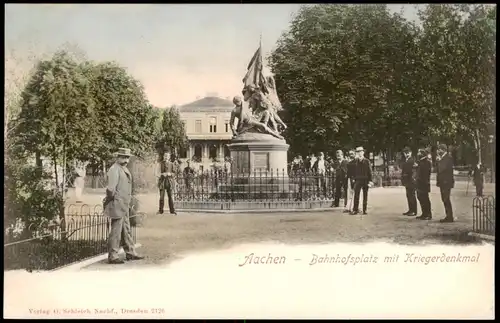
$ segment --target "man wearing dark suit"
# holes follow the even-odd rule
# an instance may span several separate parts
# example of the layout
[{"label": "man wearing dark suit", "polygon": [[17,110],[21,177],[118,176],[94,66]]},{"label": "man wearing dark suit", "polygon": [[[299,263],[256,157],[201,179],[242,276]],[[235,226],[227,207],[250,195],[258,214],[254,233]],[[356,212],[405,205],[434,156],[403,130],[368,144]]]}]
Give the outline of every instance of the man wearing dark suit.
[{"label": "man wearing dark suit", "polygon": [[476,196],[482,197],[483,195],[484,181],[484,176],[485,170],[484,166],[480,163],[477,163],[477,164],[474,168],[470,170],[468,176],[473,178],[473,182],[475,186],[476,190]]},{"label": "man wearing dark suit", "polygon": [[363,189],[363,214],[366,215],[367,213],[367,208],[368,190],[370,185],[371,187],[372,175],[370,161],[364,157],[364,149],[361,147],[356,148],[356,152],[358,156],[355,166],[354,183],[354,201],[353,210],[351,214],[355,215],[359,213],[359,205],[360,193]]},{"label": "man wearing dark suit", "polygon": [[335,164],[335,189],[334,191],[335,195],[334,200],[333,207],[339,207],[341,195],[344,199],[344,207],[348,206],[347,205],[347,193],[348,185],[347,174],[348,160],[344,158],[342,150],[337,150],[336,155],[337,160]]},{"label": "man wearing dark suit", "polygon": [[406,195],[408,206],[408,211],[402,214],[409,216],[415,216],[417,213],[416,187],[414,175],[415,167],[415,161],[412,155],[411,149],[408,147],[404,147],[403,152],[404,158],[401,166],[402,168],[402,175],[401,179],[402,183],[406,190]]},{"label": "man wearing dark suit", "polygon": [[418,216],[417,219],[422,220],[428,220],[432,219],[431,203],[430,200],[429,195],[431,187],[430,183],[430,179],[432,167],[432,164],[428,157],[429,153],[429,150],[421,148],[423,149],[419,149],[418,156],[419,159],[416,174],[416,185],[417,197],[421,207],[422,212],[421,216]]},{"label": "man wearing dark suit", "polygon": [[188,196],[188,198],[194,198],[194,191],[193,184],[195,173],[194,169],[192,168],[189,160],[187,160],[187,165],[183,170],[183,176]]},{"label": "man wearing dark suit", "polygon": [[171,156],[170,152],[164,152],[163,159],[160,163],[159,168],[159,178],[158,185],[160,193],[159,205],[159,209],[158,213],[163,215],[164,211],[164,204],[165,192],[167,195],[170,214],[177,215],[174,205],[173,197],[174,175],[177,173],[176,164],[171,161]]},{"label": "man wearing dark suit", "polygon": [[440,188],[441,196],[442,201],[444,205],[446,216],[445,218],[440,220],[441,223],[448,223],[454,221],[451,200],[450,201],[451,190],[454,186],[453,161],[452,157],[447,153],[447,146],[443,144],[439,144],[437,152],[437,176],[436,185]]}]

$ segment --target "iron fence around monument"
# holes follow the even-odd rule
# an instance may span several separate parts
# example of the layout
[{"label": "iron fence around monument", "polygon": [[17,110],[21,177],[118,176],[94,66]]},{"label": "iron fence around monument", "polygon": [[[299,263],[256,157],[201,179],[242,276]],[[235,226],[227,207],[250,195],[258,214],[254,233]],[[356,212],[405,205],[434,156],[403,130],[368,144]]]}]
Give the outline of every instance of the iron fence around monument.
[{"label": "iron fence around monument", "polygon": [[[95,213],[91,210],[103,210],[98,208],[93,209],[86,206],[78,207],[73,205],[67,208],[65,218],[58,222],[45,220],[37,225],[32,225],[24,230],[23,235],[24,239],[18,240],[11,235],[4,235],[4,270],[24,269],[28,271],[34,271],[53,270],[106,253],[107,249],[107,240],[110,229],[111,219],[100,213]],[[137,227],[132,225],[132,235],[135,244],[137,238]],[[138,214],[130,218],[143,216]]]},{"label": "iron fence around monument", "polygon": [[[176,201],[263,201],[296,201],[329,200],[334,199],[337,182],[335,171],[328,171],[323,174],[312,171],[288,171],[284,170],[256,171],[250,174],[242,174],[231,172],[222,169],[193,173],[184,172],[173,175],[174,188],[173,193]],[[392,173],[386,174],[373,172],[373,181],[375,186],[389,186],[400,185],[400,173]]]}]

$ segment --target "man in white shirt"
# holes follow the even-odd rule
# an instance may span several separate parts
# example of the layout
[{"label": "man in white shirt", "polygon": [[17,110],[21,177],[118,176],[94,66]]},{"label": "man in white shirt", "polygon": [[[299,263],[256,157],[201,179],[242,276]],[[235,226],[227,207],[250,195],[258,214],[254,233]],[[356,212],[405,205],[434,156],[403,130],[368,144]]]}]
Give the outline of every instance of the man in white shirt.
[{"label": "man in white shirt", "polygon": [[318,177],[317,178],[317,183],[318,191],[322,191],[322,195],[326,195],[326,165],[325,161],[324,154],[323,152],[320,152],[316,161],[313,165],[313,170]]}]

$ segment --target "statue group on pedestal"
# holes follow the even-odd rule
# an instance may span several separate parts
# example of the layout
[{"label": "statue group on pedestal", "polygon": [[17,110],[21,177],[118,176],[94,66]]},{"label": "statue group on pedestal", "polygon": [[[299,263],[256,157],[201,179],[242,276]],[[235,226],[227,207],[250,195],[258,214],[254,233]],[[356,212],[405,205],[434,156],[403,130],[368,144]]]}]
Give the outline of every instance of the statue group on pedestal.
[{"label": "statue group on pedestal", "polygon": [[[287,128],[285,124],[278,115],[278,111],[283,110],[277,94],[275,81],[273,76],[269,74],[264,75],[264,66],[262,52],[262,44],[260,44],[249,63],[247,68],[247,72],[243,80],[243,99],[239,96],[234,97],[233,102],[236,105],[231,114],[231,129],[235,137],[246,132],[254,132],[268,134],[280,139],[284,139],[281,132]],[[234,125],[235,118],[239,118],[237,126]],[[242,102],[248,102],[248,106],[244,106]]]},{"label": "statue group on pedestal", "polygon": [[[284,122],[282,121],[277,112],[283,109],[282,108],[276,92],[274,79],[271,75],[265,78],[266,82],[262,86],[258,86],[250,84],[245,86],[242,92],[243,98],[239,96],[234,97],[233,102],[236,105],[231,114],[231,127],[234,137],[248,131],[254,131],[271,135],[279,139],[284,139],[281,132],[287,128]],[[234,125],[234,118],[238,118],[238,122],[237,126]],[[243,101],[248,102],[248,107],[243,107]]]}]

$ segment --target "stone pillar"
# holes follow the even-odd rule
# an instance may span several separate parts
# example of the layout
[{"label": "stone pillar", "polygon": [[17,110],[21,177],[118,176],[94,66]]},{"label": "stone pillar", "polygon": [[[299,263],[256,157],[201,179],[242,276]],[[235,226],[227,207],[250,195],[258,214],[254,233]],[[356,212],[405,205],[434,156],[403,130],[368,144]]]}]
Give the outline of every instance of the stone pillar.
[{"label": "stone pillar", "polygon": [[201,164],[205,166],[203,167],[206,168],[205,165],[207,163],[208,157],[208,145],[205,143],[203,143],[202,146],[202,155]]},{"label": "stone pillar", "polygon": [[222,161],[224,160],[224,147],[222,143],[219,143],[218,148],[219,148],[218,151],[219,160]]},{"label": "stone pillar", "polygon": [[231,152],[231,156],[234,161],[232,165],[232,171],[236,173],[241,173],[251,175],[256,175],[261,174],[265,176],[278,173],[284,177],[288,177],[287,168],[287,153],[289,146],[285,140],[280,140],[266,134],[254,133],[249,132],[234,138],[229,146]]}]

